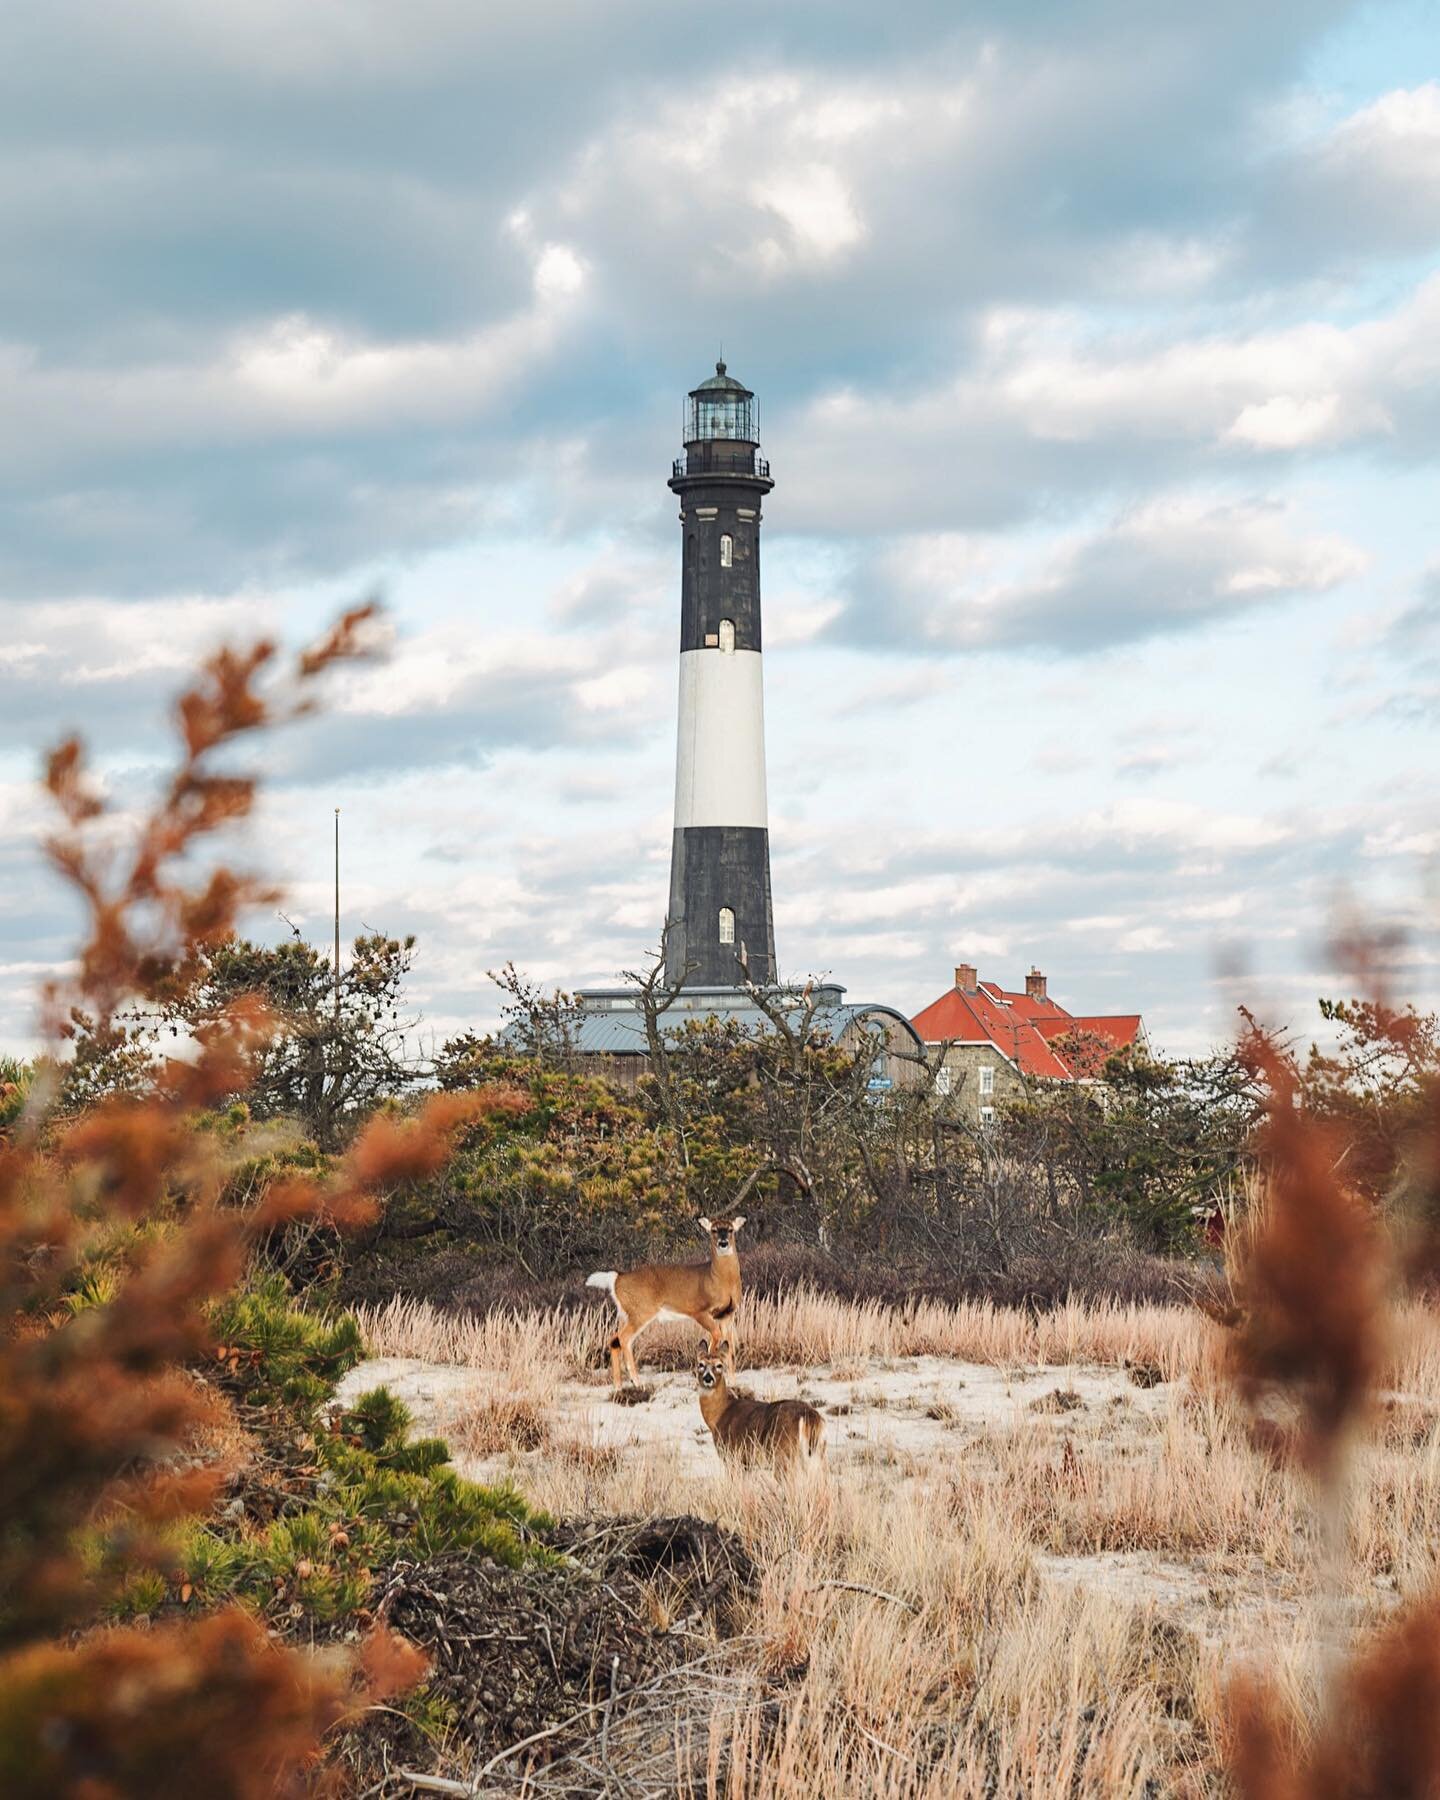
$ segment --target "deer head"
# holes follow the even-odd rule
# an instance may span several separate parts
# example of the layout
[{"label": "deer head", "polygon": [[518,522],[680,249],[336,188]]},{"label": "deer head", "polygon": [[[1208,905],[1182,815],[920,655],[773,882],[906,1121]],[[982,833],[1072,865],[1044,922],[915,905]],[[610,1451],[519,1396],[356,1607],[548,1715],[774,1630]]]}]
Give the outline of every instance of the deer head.
[{"label": "deer head", "polygon": [[702,1392],[712,1391],[725,1380],[725,1366],[723,1356],[711,1356],[708,1339],[701,1338],[699,1346],[696,1370],[697,1381]]},{"label": "deer head", "polygon": [[698,1223],[702,1231],[711,1237],[715,1252],[722,1254],[734,1253],[734,1237],[746,1222],[744,1215],[736,1215],[728,1222],[715,1222],[704,1216],[699,1218]]}]

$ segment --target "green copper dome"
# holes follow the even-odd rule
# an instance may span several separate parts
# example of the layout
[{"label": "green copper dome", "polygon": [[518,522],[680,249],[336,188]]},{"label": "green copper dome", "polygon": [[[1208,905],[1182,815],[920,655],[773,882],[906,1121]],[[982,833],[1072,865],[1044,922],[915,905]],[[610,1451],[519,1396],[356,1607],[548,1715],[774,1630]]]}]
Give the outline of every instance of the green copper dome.
[{"label": "green copper dome", "polygon": [[716,362],[716,373],[698,385],[691,393],[696,396],[715,396],[719,395],[753,397],[752,391],[727,373],[727,366],[722,359]]}]

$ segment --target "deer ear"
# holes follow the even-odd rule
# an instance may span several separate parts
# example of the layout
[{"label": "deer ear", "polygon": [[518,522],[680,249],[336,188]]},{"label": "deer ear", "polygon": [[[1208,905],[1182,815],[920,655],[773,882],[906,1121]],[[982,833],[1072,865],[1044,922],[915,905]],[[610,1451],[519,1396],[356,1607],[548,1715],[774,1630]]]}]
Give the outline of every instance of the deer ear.
[{"label": "deer ear", "polygon": [[736,1215],[732,1221],[732,1231],[739,1231],[746,1223],[745,1217]]},{"label": "deer ear", "polygon": [[712,1222],[708,1217],[702,1216],[698,1219],[698,1223],[702,1231],[708,1234],[713,1230]]},{"label": "deer ear", "polygon": [[709,1346],[709,1340],[703,1336],[699,1341],[697,1355],[700,1360],[704,1360]]}]

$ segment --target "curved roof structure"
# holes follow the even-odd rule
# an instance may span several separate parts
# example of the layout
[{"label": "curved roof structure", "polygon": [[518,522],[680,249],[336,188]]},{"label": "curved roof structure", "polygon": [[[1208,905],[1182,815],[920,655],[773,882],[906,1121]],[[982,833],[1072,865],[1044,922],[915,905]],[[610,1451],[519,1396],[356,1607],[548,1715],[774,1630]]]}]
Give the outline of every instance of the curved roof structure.
[{"label": "curved roof structure", "polygon": [[721,395],[732,395],[738,397],[753,398],[753,393],[734,377],[728,374],[726,362],[718,360],[715,367],[715,373],[690,391],[692,397]]},{"label": "curved roof structure", "polygon": [[[581,1054],[646,1055],[647,1049],[643,1019],[637,1007],[633,990],[595,990],[575,995],[582,1012],[572,1032],[573,1048]],[[659,1027],[667,1039],[680,1035],[690,1023],[733,1023],[749,1035],[763,1036],[776,1030],[773,1022],[743,989],[683,990],[676,1002],[660,1016]],[[836,1040],[850,1027],[872,1019],[889,1034],[896,1026],[917,1052],[923,1046],[912,1024],[900,1011],[881,1003],[845,1002],[843,987],[828,985],[821,989],[812,1024]],[[780,994],[781,1010],[798,1018],[812,997],[803,990],[790,990],[793,999]]]}]

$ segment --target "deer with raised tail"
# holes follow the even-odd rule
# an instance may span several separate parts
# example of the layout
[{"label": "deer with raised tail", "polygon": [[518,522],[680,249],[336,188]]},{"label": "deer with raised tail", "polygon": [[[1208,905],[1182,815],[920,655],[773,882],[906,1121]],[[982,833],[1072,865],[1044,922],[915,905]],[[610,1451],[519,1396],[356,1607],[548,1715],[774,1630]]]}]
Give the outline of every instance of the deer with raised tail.
[{"label": "deer with raised tail", "polygon": [[634,1338],[655,1320],[691,1320],[707,1333],[710,1352],[714,1355],[723,1343],[732,1368],[735,1317],[740,1297],[740,1270],[735,1238],[746,1219],[737,1215],[728,1222],[713,1222],[704,1216],[697,1221],[710,1240],[710,1258],[708,1264],[688,1265],[647,1264],[628,1271],[598,1271],[587,1277],[587,1286],[608,1290],[618,1311],[618,1328],[608,1345],[615,1390],[622,1388],[624,1370],[638,1386],[639,1378],[633,1351]]},{"label": "deer with raised tail", "polygon": [[795,1398],[768,1402],[729,1388],[724,1364],[702,1339],[697,1364],[701,1413],[722,1460],[769,1463],[779,1470],[820,1466],[825,1456],[824,1421],[816,1407]]}]

